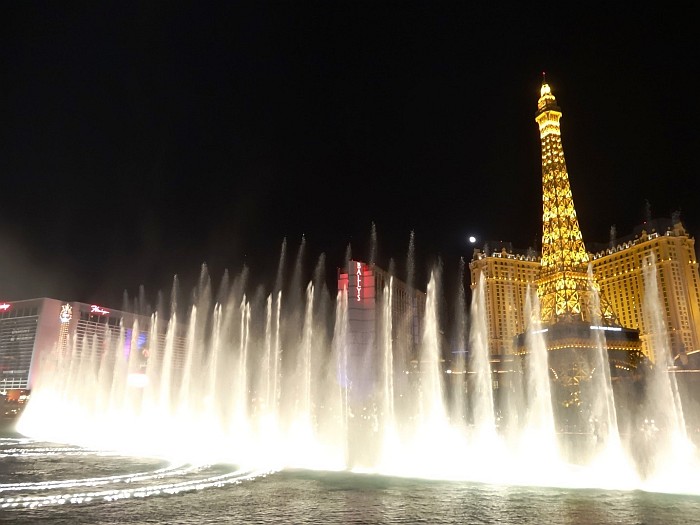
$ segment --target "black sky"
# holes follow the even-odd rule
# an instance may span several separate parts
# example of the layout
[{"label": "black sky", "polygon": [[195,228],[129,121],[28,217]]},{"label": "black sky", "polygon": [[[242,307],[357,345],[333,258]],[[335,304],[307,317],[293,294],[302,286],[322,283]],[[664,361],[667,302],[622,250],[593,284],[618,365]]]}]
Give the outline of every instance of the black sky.
[{"label": "black sky", "polygon": [[0,96],[0,300],[45,296],[115,305],[125,290],[134,295],[142,284],[150,294],[168,288],[175,273],[187,282],[205,261],[216,280],[226,267],[235,274],[247,263],[256,282],[271,283],[284,237],[292,258],[304,234],[311,266],[322,252],[331,276],[350,243],[357,258],[368,258],[371,224],[376,223],[380,262],[405,259],[410,232],[415,231],[418,266],[425,266],[438,255],[449,269],[473,253],[466,236],[509,241],[526,249],[541,236],[541,182],[539,138],[534,116],[543,70],[562,109],[563,144],[584,242],[606,242],[613,223],[622,236],[643,220],[646,199],[654,216],[668,216],[677,209],[693,236],[700,233],[696,157],[699,150],[697,80],[699,49],[693,12],[655,7],[616,10],[605,2],[577,2],[578,8],[558,9],[559,3],[534,3],[513,9],[502,3],[488,9],[465,2],[16,2],[5,5],[1,25],[2,73]]}]

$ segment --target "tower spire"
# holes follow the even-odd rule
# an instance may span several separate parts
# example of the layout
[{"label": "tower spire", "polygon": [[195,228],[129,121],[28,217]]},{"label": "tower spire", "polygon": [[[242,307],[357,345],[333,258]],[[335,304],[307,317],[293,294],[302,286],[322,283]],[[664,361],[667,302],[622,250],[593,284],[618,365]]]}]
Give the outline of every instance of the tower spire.
[{"label": "tower spire", "polygon": [[562,114],[544,74],[535,119],[539,127],[541,141],[543,200],[543,225],[541,266],[537,292],[540,297],[542,322],[548,323],[577,319],[591,322],[598,314],[608,322],[617,322],[611,308],[601,299],[601,312],[593,312],[590,297],[590,287],[598,287],[594,280],[591,284],[588,274],[589,256],[585,248],[573,201],[561,138],[560,119]]}]

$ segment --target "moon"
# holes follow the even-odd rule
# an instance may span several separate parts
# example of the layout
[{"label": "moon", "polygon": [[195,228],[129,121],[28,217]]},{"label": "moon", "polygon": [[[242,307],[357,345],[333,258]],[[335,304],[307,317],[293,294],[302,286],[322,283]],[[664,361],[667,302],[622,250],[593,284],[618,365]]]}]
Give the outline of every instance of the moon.
[{"label": "moon", "polygon": [[468,237],[469,242],[472,244],[474,244],[476,241],[477,240],[475,236],[472,235]]}]

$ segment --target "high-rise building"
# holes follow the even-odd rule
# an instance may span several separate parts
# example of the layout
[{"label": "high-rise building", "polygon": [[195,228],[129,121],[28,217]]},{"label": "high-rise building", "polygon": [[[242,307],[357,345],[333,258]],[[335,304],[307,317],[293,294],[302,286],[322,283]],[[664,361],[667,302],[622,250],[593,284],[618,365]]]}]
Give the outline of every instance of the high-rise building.
[{"label": "high-rise building", "polygon": [[475,249],[473,259],[469,264],[471,277],[471,288],[475,289],[481,275],[484,279],[489,347],[491,355],[506,355],[515,353],[514,343],[516,335],[523,332],[527,328],[524,315],[528,289],[535,289],[535,283],[540,273],[540,258],[533,250],[514,250],[510,243],[492,241],[485,244],[484,249]]},{"label": "high-rise building", "polygon": [[[472,290],[477,286],[483,274],[485,283],[489,346],[492,354],[501,355],[517,352],[515,337],[527,328],[524,303],[528,287],[536,287],[541,303],[541,321],[545,324],[574,319],[591,323],[597,318],[602,326],[638,330],[642,352],[654,360],[652,339],[658,335],[667,340],[677,363],[684,366],[700,358],[700,282],[694,240],[685,230],[679,218],[650,220],[635,229],[633,234],[605,245],[596,245],[590,252],[585,249],[572,198],[564,156],[559,123],[561,112],[548,84],[543,82],[536,118],[540,131],[542,151],[543,195],[543,233],[541,254],[516,250],[508,243],[491,243],[475,251],[470,266]],[[652,322],[641,315],[644,298],[644,265],[655,266],[663,319],[663,334],[652,334]],[[630,349],[628,342],[621,341],[620,350]],[[592,270],[592,280],[588,274],[589,264]],[[605,333],[610,337],[614,332],[610,330]]]},{"label": "high-rise building", "polygon": [[54,299],[42,298],[37,299],[0,303],[0,391],[5,392],[12,390],[25,390],[30,388],[42,357],[54,348],[58,341],[61,323],[59,318],[61,310],[61,302]]},{"label": "high-rise building", "polygon": [[[98,305],[75,302],[67,302],[49,298],[41,298],[0,303],[0,391],[5,392],[12,390],[31,390],[36,378],[41,374],[42,366],[53,352],[71,352],[77,360],[86,352],[93,352],[98,361],[104,355],[116,357],[118,351],[125,357],[133,356],[131,362],[144,367],[150,355],[156,355],[165,348],[166,325],[153,329],[151,317],[105,308]],[[177,327],[178,333],[173,337],[175,366],[183,362],[185,347],[183,327]]]},{"label": "high-rise building", "polygon": [[[382,385],[386,385],[386,377],[392,377],[391,386],[399,391],[407,390],[403,387],[416,380],[420,371],[419,352],[427,294],[413,288],[372,263],[350,260],[347,267],[338,270],[338,290],[347,292],[341,296],[341,301],[347,301],[346,308],[338,309],[347,313],[347,321],[338,323],[347,330],[338,380],[344,389],[350,411],[353,415],[349,424],[349,455],[361,462],[376,459],[379,447],[357,446],[368,433],[374,432],[382,399],[386,400]],[[409,396],[391,397],[394,410],[399,414],[414,402]]]},{"label": "high-rise building", "polygon": [[[609,246],[592,254],[592,264],[602,291],[609,299],[622,324],[640,329],[643,352],[655,362],[654,347],[651,340],[666,340],[678,366],[685,366],[700,356],[700,279],[694,241],[676,216],[675,220],[661,219],[651,220],[637,227],[632,235],[614,242]],[[652,334],[654,325],[648,316],[650,308],[644,309],[645,275],[644,270],[650,264],[656,269],[659,305],[663,318],[664,334]]]},{"label": "high-rise building", "polygon": [[347,290],[347,340],[348,362],[346,386],[350,387],[356,397],[360,398],[372,395],[374,383],[381,368],[381,350],[390,343],[382,340],[383,335],[390,332],[384,328],[391,322],[391,345],[395,354],[393,362],[398,371],[409,373],[417,366],[418,353],[417,348],[420,341],[423,316],[426,303],[426,294],[407,285],[374,264],[351,260],[347,267],[338,271],[338,290]]},{"label": "high-rise building", "polygon": [[[644,354],[655,360],[652,344],[651,323],[642,316],[644,296],[644,262],[652,259],[657,272],[658,295],[661,301],[665,330],[661,337],[667,340],[677,365],[682,366],[700,362],[700,279],[694,239],[686,230],[679,219],[658,218],[637,226],[631,234],[614,240],[612,244],[590,243],[591,264],[599,285],[621,325],[638,329]],[[496,356],[514,352],[513,338],[525,328],[524,299],[528,286],[536,286],[540,262],[538,254],[532,249],[526,251],[516,249],[508,242],[490,242],[475,251],[470,265],[471,289],[475,288],[481,274],[485,276],[490,352]]]}]

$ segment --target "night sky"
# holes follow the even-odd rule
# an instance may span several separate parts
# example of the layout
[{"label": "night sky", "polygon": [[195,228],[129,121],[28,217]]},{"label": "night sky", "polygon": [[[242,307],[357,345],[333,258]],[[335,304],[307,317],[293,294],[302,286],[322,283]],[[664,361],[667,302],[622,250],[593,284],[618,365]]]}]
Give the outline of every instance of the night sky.
[{"label": "night sky", "polygon": [[563,111],[562,137],[574,198],[585,242],[606,242],[613,223],[621,237],[644,219],[647,200],[653,216],[668,217],[677,209],[691,234],[700,234],[697,154],[700,150],[697,70],[699,58],[696,19],[690,11],[656,7],[616,10],[607,2],[575,2],[579,9],[560,10],[561,3],[535,3],[513,10],[501,2],[488,10],[470,2],[85,2],[15,2],[5,4],[0,29],[2,75],[0,90],[0,301],[46,296],[120,307],[123,291],[134,297],[142,284],[149,295],[168,289],[176,273],[187,288],[206,262],[215,282],[227,267],[233,275],[248,265],[252,282],[271,288],[284,238],[292,261],[304,235],[309,272],[323,252],[330,283],[350,244],[354,257],[368,259],[372,224],[376,226],[379,264],[405,266],[410,233],[414,231],[419,276],[439,257],[447,273],[456,272],[460,256],[470,260],[474,247],[466,239],[507,240],[522,248],[535,245],[541,236],[541,176],[539,134],[534,118],[543,70]]}]

